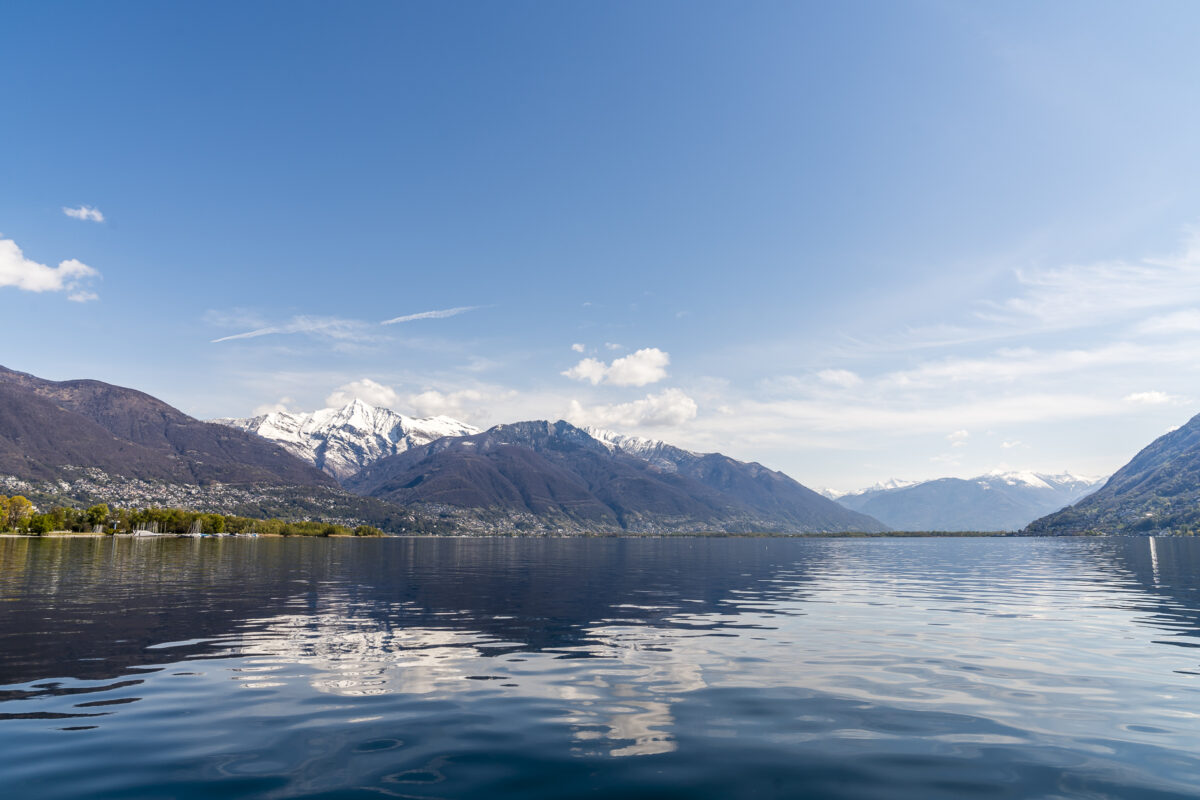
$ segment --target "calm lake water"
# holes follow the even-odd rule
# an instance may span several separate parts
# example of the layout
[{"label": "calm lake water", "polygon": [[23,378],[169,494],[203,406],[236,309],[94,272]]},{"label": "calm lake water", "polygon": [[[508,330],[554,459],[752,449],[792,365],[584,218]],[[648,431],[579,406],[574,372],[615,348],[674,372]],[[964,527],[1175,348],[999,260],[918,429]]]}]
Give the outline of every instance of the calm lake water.
[{"label": "calm lake water", "polygon": [[0,789],[6,798],[395,797],[420,798],[662,797],[679,798],[1200,798],[1200,541],[1181,539],[1050,540],[1046,539],[682,539],[628,540],[126,540],[0,540]]}]

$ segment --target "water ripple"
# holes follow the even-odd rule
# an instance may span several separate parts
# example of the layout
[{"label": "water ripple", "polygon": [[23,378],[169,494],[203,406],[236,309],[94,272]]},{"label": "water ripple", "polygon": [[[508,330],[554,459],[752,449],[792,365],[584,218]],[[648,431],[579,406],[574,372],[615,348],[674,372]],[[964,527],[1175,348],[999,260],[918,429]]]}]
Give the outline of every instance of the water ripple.
[{"label": "water ripple", "polygon": [[575,796],[913,798],[1012,797],[1199,797],[1200,685],[1200,543],[1185,540],[1109,540],[437,540],[220,542],[221,547],[79,539],[0,541],[0,782],[29,797],[571,797]]}]

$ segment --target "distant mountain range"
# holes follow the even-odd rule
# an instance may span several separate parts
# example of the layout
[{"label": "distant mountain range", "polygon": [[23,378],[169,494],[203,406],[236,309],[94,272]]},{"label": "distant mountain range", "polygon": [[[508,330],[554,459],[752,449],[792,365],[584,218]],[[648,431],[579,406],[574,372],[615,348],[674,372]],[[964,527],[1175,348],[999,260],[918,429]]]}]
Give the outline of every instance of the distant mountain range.
[{"label": "distant mountain range", "polygon": [[444,438],[374,462],[344,484],[351,490],[394,503],[434,511],[450,510],[483,525],[591,530],[752,532],[881,531],[886,527],[868,516],[848,511],[778,472],[716,454],[697,454],[660,443],[612,435],[603,440],[565,422],[532,421],[496,426],[477,435]]},{"label": "distant mountain range", "polygon": [[202,422],[142,392],[91,380],[55,382],[0,367],[0,491],[29,494],[38,503],[107,501],[123,505],[169,504],[236,513],[280,514],[368,521],[393,530],[585,532],[752,532],[883,531],[887,526],[826,499],[779,472],[714,453],[698,454],[662,443],[598,431],[590,433],[563,422],[530,421],[483,430],[443,417],[415,419],[359,402],[305,414],[278,412],[251,418]]},{"label": "distant mountain range", "polygon": [[1051,535],[1095,533],[1107,534],[1200,533],[1200,416],[1196,416],[1179,428],[1160,437],[1140,452],[1095,492],[1070,507],[1036,520],[1025,529],[1030,534]]},{"label": "distant mountain range", "polygon": [[405,416],[388,409],[375,407],[356,399],[343,407],[324,409],[309,413],[274,412],[249,418],[212,420],[217,423],[252,433],[276,443],[340,481],[348,479],[369,464],[419,445],[423,445],[445,436],[460,436],[478,433],[480,429],[444,416],[416,419]]},{"label": "distant mountain range", "polygon": [[921,531],[1018,531],[1037,518],[1075,502],[1097,487],[1103,480],[1065,473],[1056,475],[1027,472],[996,472],[970,479],[947,478],[922,482],[890,481],[865,490],[836,496],[836,500],[847,508],[872,516],[896,530]]},{"label": "distant mountain range", "polygon": [[695,453],[663,442],[557,422],[531,420],[482,430],[446,417],[415,419],[359,401],[310,413],[277,412],[246,419],[202,422],[142,392],[91,380],[51,381],[0,367],[0,492],[26,492],[38,502],[103,500],[123,504],[181,504],[206,510],[364,520],[392,530],[494,533],[515,530],[535,532],[821,532],[905,530],[1019,530],[1039,534],[1200,532],[1200,416],[1152,443],[1106,482],[1070,474],[998,472],[967,480],[952,478],[915,483],[896,481],[829,499],[760,464],[740,462],[718,453]]}]

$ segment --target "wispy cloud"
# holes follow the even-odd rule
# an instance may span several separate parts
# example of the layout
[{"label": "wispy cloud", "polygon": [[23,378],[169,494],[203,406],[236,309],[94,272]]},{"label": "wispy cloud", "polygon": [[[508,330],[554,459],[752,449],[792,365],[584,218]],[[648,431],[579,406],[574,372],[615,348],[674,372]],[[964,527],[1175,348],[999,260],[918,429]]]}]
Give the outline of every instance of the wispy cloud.
[{"label": "wispy cloud", "polygon": [[90,281],[99,277],[99,271],[75,259],[63,260],[56,268],[28,259],[14,241],[9,239],[0,239],[0,287],[10,286],[24,291],[37,292],[68,291],[68,299],[77,302],[86,302],[97,299],[97,295],[86,288]]},{"label": "wispy cloud", "polygon": [[304,334],[320,338],[344,342],[355,342],[370,341],[375,338],[369,333],[369,325],[359,320],[330,317],[304,316],[295,316],[287,324],[268,326],[213,339],[211,343],[216,343],[257,338],[265,336],[276,335]]},{"label": "wispy cloud", "polygon": [[101,211],[91,206],[83,205],[77,208],[63,207],[62,210],[65,215],[72,218],[84,221],[105,222],[105,217]]},{"label": "wispy cloud", "polygon": [[396,317],[382,322],[381,325],[390,325],[428,319],[441,319],[455,316],[481,308],[481,306],[464,306],[446,309],[425,311]]},{"label": "wispy cloud", "polygon": [[1018,270],[1016,276],[1022,292],[980,312],[980,319],[1013,325],[1028,325],[1031,321],[1048,330],[1096,326],[1159,309],[1179,308],[1200,301],[1200,236],[1193,235],[1179,252],[1170,256],[1127,261],[1111,261],[1039,270]]},{"label": "wispy cloud", "polygon": [[817,377],[826,383],[848,389],[856,387],[862,384],[862,378],[852,371],[843,369],[826,369],[818,372]]},{"label": "wispy cloud", "polygon": [[1134,329],[1135,333],[1143,335],[1174,335],[1184,333],[1200,333],[1200,311],[1193,309],[1186,309],[1162,315],[1151,317],[1138,324]]},{"label": "wispy cloud", "polygon": [[1123,398],[1126,402],[1144,405],[1162,405],[1177,402],[1180,398],[1165,392],[1159,391],[1146,391],[1132,393]]},{"label": "wispy cloud", "polygon": [[1075,420],[1127,413],[1120,400],[1081,393],[1059,393],[1025,393],[974,400],[957,398],[939,403],[927,403],[924,398],[901,404],[884,401],[838,402],[833,400],[805,399],[762,401],[748,398],[732,404],[733,413],[723,418],[725,435],[731,437],[760,428],[784,431],[874,432],[902,437],[914,434],[942,434],[951,425],[962,431],[1006,424]]},{"label": "wispy cloud", "polygon": [[1010,269],[1011,288],[995,297],[957,298],[956,305],[965,310],[936,321],[903,326],[896,330],[851,336],[835,351],[846,357],[864,357],[977,346],[992,342],[1123,326],[1127,332],[1144,336],[1200,331],[1200,314],[1194,308],[1200,304],[1200,232],[1191,232],[1169,255],[1048,267],[1025,267]]}]

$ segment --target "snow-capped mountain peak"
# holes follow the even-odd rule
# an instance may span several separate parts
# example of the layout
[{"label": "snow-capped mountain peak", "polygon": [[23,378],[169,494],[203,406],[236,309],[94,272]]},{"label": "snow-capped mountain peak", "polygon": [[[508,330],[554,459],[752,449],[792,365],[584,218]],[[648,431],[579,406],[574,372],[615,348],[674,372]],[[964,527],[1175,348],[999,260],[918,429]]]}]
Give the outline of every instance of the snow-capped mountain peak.
[{"label": "snow-capped mountain peak", "polygon": [[448,417],[411,418],[386,408],[375,407],[356,397],[344,406],[299,413],[279,411],[242,419],[218,419],[212,421],[254,433],[275,442],[338,479],[343,481],[374,461],[447,436],[463,436],[478,433],[479,429]]},{"label": "snow-capped mountain peak", "polygon": [[697,458],[697,454],[676,447],[660,440],[649,439],[632,435],[622,434],[596,427],[583,427],[584,432],[613,452],[621,452],[648,462],[664,472],[676,472],[679,468],[679,458],[687,461]]}]

